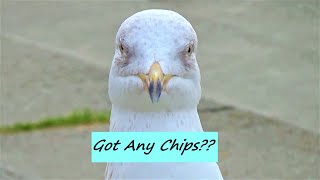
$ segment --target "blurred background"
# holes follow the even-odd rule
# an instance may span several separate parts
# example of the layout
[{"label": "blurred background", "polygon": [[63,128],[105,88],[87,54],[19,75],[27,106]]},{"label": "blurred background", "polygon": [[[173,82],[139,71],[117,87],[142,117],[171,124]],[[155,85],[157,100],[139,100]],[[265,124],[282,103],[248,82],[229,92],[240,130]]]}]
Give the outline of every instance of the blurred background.
[{"label": "blurred background", "polygon": [[[107,93],[107,85],[108,73],[114,53],[114,39],[119,26],[127,17],[141,10],[153,8],[169,9],[178,12],[191,22],[198,35],[199,45],[197,58],[201,69],[203,96],[198,109],[204,129],[208,131],[219,131],[219,165],[223,175],[227,179],[319,179],[319,154],[319,72],[320,0],[281,0],[205,1],[101,1],[23,1],[1,0],[1,67],[0,71],[1,85],[1,117],[0,127],[20,123],[32,123],[47,117],[65,115],[77,109],[87,108],[97,111],[109,111],[111,106]],[[109,129],[106,123],[48,129],[23,133],[0,134],[0,179],[103,179],[105,164],[91,164],[90,144],[91,131],[104,131]]]}]

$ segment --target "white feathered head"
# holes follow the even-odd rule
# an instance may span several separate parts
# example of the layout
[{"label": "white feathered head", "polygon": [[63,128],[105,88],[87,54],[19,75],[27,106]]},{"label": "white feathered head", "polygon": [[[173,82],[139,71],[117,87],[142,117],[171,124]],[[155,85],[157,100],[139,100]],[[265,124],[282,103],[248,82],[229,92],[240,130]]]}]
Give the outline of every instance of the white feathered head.
[{"label": "white feathered head", "polygon": [[169,111],[196,107],[201,97],[200,73],[196,58],[197,42],[198,44],[197,36],[192,26],[184,17],[173,11],[152,9],[139,12],[126,19],[121,25],[116,36],[115,42],[116,46],[109,77],[109,93],[110,99],[113,105],[135,111]]}]

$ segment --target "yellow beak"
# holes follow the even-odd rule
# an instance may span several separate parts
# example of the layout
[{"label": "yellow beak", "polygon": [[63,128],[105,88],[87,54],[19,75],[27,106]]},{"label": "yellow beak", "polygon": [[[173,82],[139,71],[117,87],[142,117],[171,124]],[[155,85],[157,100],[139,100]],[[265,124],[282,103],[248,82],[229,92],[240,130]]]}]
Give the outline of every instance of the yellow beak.
[{"label": "yellow beak", "polygon": [[168,82],[171,78],[174,75],[167,74],[169,75],[165,75],[162,70],[160,65],[157,61],[153,63],[148,73],[148,74],[139,73],[138,76],[143,82],[144,84],[144,89],[148,91],[152,102],[158,102],[161,95],[161,92],[165,90]]}]

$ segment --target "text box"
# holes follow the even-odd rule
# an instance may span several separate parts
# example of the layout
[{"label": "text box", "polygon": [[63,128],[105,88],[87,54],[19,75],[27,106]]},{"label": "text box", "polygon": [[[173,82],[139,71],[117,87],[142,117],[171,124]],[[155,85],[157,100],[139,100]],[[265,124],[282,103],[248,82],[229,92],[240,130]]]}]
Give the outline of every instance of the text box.
[{"label": "text box", "polygon": [[218,132],[92,132],[92,141],[91,145],[92,157],[92,162],[218,162]]}]

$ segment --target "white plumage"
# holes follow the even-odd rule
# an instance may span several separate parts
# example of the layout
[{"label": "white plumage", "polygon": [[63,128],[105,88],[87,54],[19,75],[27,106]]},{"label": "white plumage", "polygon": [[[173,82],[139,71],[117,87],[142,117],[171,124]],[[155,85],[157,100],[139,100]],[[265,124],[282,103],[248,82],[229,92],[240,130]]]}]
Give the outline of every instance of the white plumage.
[{"label": "white plumage", "polygon": [[[116,49],[109,77],[109,94],[112,105],[112,109],[110,123],[110,131],[117,132],[122,131],[145,132],[154,132],[158,131],[167,132],[179,131],[190,132],[199,132],[203,131],[197,111],[197,106],[201,97],[200,74],[199,68],[196,60],[197,36],[194,30],[189,22],[179,14],[172,11],[164,10],[146,10],[137,13],[128,18],[122,23],[116,36]],[[109,163],[106,170],[106,179],[222,179],[218,165],[215,163]]]}]

